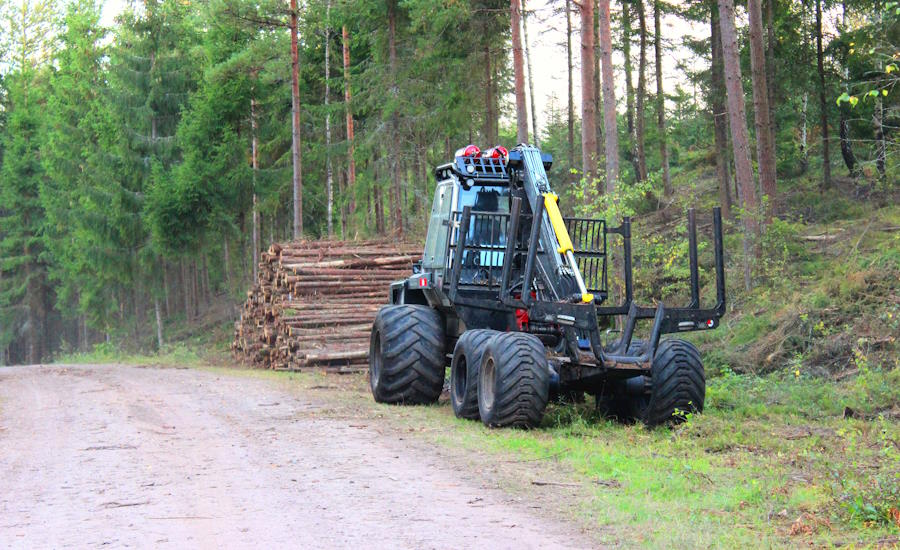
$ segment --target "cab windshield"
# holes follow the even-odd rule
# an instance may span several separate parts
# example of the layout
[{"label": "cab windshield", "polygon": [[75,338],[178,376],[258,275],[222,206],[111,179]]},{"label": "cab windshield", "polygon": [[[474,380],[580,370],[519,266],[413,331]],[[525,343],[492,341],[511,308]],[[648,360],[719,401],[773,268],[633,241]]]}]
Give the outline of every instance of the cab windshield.
[{"label": "cab windshield", "polygon": [[457,211],[462,211],[464,207],[469,206],[475,211],[479,212],[504,213],[509,213],[510,205],[510,192],[509,187],[503,186],[494,187],[484,186],[473,186],[467,190],[460,186]]},{"label": "cab windshield", "polygon": [[[506,243],[505,224],[502,218],[484,214],[510,214],[510,189],[505,186],[473,186],[469,189],[459,188],[457,210],[462,211],[466,206],[471,207],[472,213],[466,239],[467,247],[476,247],[476,249],[468,249],[464,252],[461,282],[472,283],[479,279],[491,279],[492,268],[500,267],[503,263]],[[495,274],[499,277],[499,271]]]}]

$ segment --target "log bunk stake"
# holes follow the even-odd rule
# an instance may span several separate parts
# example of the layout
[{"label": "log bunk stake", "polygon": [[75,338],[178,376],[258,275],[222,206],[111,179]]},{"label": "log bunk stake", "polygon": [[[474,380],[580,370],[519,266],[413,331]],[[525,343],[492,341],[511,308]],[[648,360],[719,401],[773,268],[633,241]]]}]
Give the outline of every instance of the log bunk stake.
[{"label": "log bunk stake", "polygon": [[410,275],[413,262],[421,258],[421,246],[372,241],[354,242],[330,241],[300,241],[283,244],[274,243],[260,258],[258,280],[247,293],[247,300],[242,307],[240,320],[236,321],[232,352],[239,361],[260,368],[297,371],[318,370],[341,373],[362,371],[367,367],[369,334],[377,309],[387,303],[389,283]]}]

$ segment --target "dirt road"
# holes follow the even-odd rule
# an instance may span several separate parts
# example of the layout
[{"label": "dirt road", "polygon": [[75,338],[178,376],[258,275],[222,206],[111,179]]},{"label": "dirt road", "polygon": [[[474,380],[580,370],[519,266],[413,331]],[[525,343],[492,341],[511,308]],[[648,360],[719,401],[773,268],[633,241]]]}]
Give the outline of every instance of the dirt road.
[{"label": "dirt road", "polygon": [[473,473],[463,473],[423,446],[409,446],[390,430],[382,432],[328,414],[328,403],[316,403],[297,391],[273,381],[193,370],[111,365],[0,368],[0,548],[124,547],[279,548],[546,548],[587,546],[574,529],[537,516]]}]

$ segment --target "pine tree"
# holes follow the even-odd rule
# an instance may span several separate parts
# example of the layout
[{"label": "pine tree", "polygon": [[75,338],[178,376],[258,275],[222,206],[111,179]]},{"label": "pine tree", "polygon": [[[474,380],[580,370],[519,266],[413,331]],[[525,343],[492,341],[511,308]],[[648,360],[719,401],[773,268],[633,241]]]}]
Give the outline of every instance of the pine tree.
[{"label": "pine tree", "polygon": [[8,116],[7,125],[2,144],[4,155],[0,176],[0,202],[4,209],[0,214],[0,270],[3,274],[0,284],[0,316],[8,320],[0,343],[4,348],[17,333],[24,334],[24,344],[20,359],[30,364],[39,363],[48,351],[46,326],[49,302],[48,266],[44,257],[43,230],[45,215],[40,199],[40,185],[45,176],[39,160],[40,134],[44,101],[42,95],[46,74],[37,72],[33,69],[26,69],[7,79],[9,95],[4,106]]},{"label": "pine tree", "polygon": [[108,157],[110,138],[116,131],[103,91],[107,78],[104,62],[107,51],[102,44],[106,36],[99,24],[99,8],[90,0],[81,0],[69,6],[56,69],[50,81],[47,105],[47,122],[41,146],[42,166],[47,176],[41,185],[41,199],[46,212],[45,241],[54,261],[51,272],[58,296],[60,310],[85,314],[90,325],[100,329],[118,309],[113,291],[120,283],[117,275],[122,273],[115,244],[119,244],[117,224],[123,220],[113,217],[110,183],[116,179],[115,165]]}]

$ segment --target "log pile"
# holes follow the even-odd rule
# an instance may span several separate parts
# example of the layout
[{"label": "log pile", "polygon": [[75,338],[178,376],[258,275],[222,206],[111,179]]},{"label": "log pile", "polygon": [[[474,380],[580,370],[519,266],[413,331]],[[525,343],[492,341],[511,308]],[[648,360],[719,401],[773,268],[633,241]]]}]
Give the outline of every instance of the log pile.
[{"label": "log pile", "polygon": [[274,244],[260,258],[258,281],[248,292],[240,320],[236,322],[232,352],[239,360],[257,367],[281,370],[323,369],[334,372],[350,372],[366,369],[370,330],[378,308],[387,303],[390,282],[410,276],[413,262],[421,259],[421,246],[381,242],[301,241],[282,245]]}]

